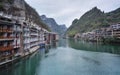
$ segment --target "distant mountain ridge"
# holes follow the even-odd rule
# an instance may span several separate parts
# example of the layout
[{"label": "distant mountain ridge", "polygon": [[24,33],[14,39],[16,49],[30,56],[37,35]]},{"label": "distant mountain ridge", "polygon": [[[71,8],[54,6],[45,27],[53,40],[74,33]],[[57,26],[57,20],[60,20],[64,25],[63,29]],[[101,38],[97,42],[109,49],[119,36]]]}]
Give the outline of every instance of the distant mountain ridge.
[{"label": "distant mountain ridge", "polygon": [[59,35],[63,35],[67,29],[66,25],[65,24],[61,25],[58,25],[56,21],[52,18],[45,17],[47,16],[45,15],[41,15],[40,17],[46,25],[48,25],[51,30],[51,31],[61,34]]},{"label": "distant mountain ridge", "polygon": [[107,13],[102,12],[101,10],[96,7],[93,8],[80,17],[80,19],[75,19],[72,23],[72,24],[68,29],[66,33],[70,36],[73,36],[77,33],[82,33],[94,30],[95,29],[102,28],[103,27],[107,27],[112,24],[119,23],[120,21],[120,8],[117,9],[111,12]]}]

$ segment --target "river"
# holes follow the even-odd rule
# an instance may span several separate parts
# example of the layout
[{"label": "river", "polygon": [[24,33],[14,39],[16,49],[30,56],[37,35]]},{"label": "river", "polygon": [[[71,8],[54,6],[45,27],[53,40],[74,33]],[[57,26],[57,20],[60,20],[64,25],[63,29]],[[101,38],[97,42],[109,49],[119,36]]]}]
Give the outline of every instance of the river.
[{"label": "river", "polygon": [[58,43],[54,43],[49,52],[45,54],[44,48],[35,53],[29,57],[27,57],[21,60],[17,63],[11,66],[6,69],[0,70],[0,75],[120,75],[120,46],[118,45],[113,45],[98,43],[87,42],[79,40],[72,40],[74,39],[69,40],[63,39],[64,40],[60,40]]}]

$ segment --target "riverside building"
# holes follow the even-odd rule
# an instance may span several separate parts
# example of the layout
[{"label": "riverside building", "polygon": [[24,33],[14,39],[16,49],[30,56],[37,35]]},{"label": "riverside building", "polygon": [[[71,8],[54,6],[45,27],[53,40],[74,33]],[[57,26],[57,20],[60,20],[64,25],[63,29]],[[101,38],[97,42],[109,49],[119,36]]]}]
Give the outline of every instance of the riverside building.
[{"label": "riverside building", "polygon": [[[26,22],[21,23],[15,20],[11,20],[11,19],[0,16],[0,66],[4,64],[6,64],[14,61],[15,60],[28,55],[33,53],[38,50],[41,46],[42,43],[42,45],[51,44],[49,43],[53,40],[57,40],[58,39],[54,36],[56,35],[57,35],[57,34],[50,32],[43,28],[42,28],[35,24],[31,23],[32,24],[28,23],[24,23]],[[55,38],[50,37],[52,36]]]}]

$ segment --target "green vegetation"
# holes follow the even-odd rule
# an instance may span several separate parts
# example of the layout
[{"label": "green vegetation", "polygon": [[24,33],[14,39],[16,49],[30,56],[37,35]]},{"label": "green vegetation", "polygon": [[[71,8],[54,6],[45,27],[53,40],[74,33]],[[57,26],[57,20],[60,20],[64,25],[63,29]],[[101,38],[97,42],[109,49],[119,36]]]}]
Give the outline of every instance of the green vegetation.
[{"label": "green vegetation", "polygon": [[25,12],[27,20],[28,18],[34,22],[35,23],[46,29],[50,31],[50,28],[44,23],[42,21],[39,15],[34,8],[33,8],[26,3],[25,4],[26,9]]},{"label": "green vegetation", "polygon": [[107,37],[109,38],[104,38],[104,41],[102,42],[107,43],[120,43],[120,38],[112,37]]},{"label": "green vegetation", "polygon": [[[75,19],[70,27],[68,28],[67,33],[69,36],[73,36],[77,33],[82,33],[94,30],[95,29],[102,28],[103,27],[107,27],[112,24],[119,23],[120,21],[120,8],[114,11],[107,13],[102,12],[101,10],[96,7],[94,7],[94,8],[87,12],[82,16],[81,17],[80,19]],[[73,33],[74,32],[76,33]]]},{"label": "green vegetation", "polygon": [[72,36],[77,33],[77,30],[71,30],[69,34],[70,37],[74,37]]},{"label": "green vegetation", "polygon": [[0,3],[7,3],[11,4],[15,1],[13,0],[0,0]]},{"label": "green vegetation", "polygon": [[4,9],[3,5],[4,4],[0,3],[0,11],[3,11]]},{"label": "green vegetation", "polygon": [[7,0],[11,5],[14,1],[15,0]]}]

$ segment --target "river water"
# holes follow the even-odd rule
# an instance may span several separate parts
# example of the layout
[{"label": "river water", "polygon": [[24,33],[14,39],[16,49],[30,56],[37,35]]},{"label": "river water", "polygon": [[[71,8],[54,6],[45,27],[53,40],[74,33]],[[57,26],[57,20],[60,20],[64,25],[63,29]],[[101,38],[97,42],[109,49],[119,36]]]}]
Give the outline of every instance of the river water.
[{"label": "river water", "polygon": [[0,70],[0,75],[120,75],[120,46],[118,45],[112,45],[99,43],[95,43],[87,42],[79,40],[72,40],[74,39],[69,40],[63,39],[64,40],[60,40],[58,43],[54,43],[49,52],[45,54],[45,53],[44,49],[40,49],[40,50],[29,57],[27,57],[21,60],[17,63],[11,66],[6,69]]}]

